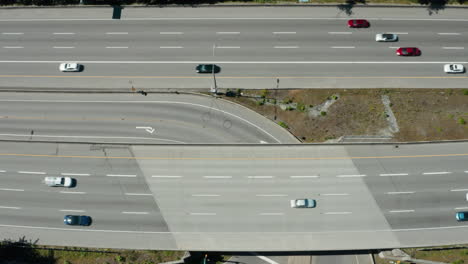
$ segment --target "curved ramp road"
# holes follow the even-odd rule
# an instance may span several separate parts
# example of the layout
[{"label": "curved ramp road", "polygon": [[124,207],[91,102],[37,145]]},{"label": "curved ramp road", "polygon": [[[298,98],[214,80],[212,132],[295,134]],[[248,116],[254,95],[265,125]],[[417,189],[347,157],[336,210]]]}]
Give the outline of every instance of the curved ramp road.
[{"label": "curved ramp road", "polygon": [[51,141],[113,143],[142,143],[165,144],[194,143],[297,143],[296,139],[288,132],[260,115],[241,106],[219,99],[210,96],[174,94],[150,94],[146,97],[139,94],[94,94],[90,95],[82,94],[67,94],[63,95],[8,93],[3,93],[0,102],[0,139],[35,141]]},{"label": "curved ramp road", "polygon": [[[371,27],[367,29],[349,29],[346,24],[347,16],[334,8],[231,8],[163,9],[152,9],[145,12],[129,8],[122,20],[105,19],[95,13],[85,16],[79,12],[65,12],[69,17],[41,16],[23,11],[18,19],[7,14],[1,21],[0,77],[3,88],[82,89],[129,89],[133,86],[141,88],[209,88],[215,85],[212,75],[196,74],[194,68],[198,63],[217,63],[222,69],[216,78],[216,86],[221,88],[301,88],[334,87],[340,88],[411,87],[437,88],[444,87],[466,88],[467,74],[448,75],[443,72],[443,64],[448,63],[464,63],[467,67],[466,53],[468,38],[466,9],[448,9],[430,16],[425,8],[411,8],[412,16],[403,8],[370,8],[354,8],[354,16],[371,20]],[[58,71],[59,63],[64,61],[77,61],[85,65],[84,71],[79,73],[62,73]],[[403,46],[418,46],[422,51],[422,57],[397,57],[394,50]],[[399,34],[399,42],[375,43],[375,34],[386,32]],[[223,17],[213,15],[222,12]]]},{"label": "curved ramp road", "polygon": [[[261,251],[294,251],[386,248],[466,243],[466,224],[455,220],[454,213],[467,207],[465,195],[468,190],[468,162],[467,143],[452,143],[401,145],[397,148],[393,145],[325,145],[197,146],[176,145],[142,146],[29,143],[12,143],[2,142],[0,156],[2,183],[0,194],[0,224],[2,238],[15,238],[19,232],[29,239],[39,239],[40,243],[76,246],[200,250]],[[95,221],[90,228],[72,228],[62,225],[63,210],[75,210],[92,215]],[[44,175],[75,175],[79,184],[76,189],[47,189],[40,181]],[[317,208],[308,210],[291,209],[288,200],[299,197],[317,198]]]}]

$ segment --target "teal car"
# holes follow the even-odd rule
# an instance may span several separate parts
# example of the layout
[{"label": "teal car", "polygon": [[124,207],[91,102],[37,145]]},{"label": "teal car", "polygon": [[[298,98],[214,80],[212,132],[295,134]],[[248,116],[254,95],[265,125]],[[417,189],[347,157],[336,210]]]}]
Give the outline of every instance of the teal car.
[{"label": "teal car", "polygon": [[457,221],[468,221],[468,212],[458,212],[457,211],[456,216]]},{"label": "teal car", "polygon": [[221,69],[220,67],[214,64],[201,64],[196,67],[196,72],[199,73],[219,73]]}]

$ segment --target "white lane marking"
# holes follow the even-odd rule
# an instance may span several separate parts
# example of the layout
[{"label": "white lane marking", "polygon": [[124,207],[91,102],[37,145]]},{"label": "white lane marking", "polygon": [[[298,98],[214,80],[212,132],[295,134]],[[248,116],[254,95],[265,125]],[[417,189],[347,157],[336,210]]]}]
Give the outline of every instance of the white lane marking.
[{"label": "white lane marking", "polygon": [[345,178],[360,177],[365,177],[368,175],[359,174],[361,175],[338,175],[335,177]]},{"label": "white lane marking", "polygon": [[156,131],[155,130],[153,127],[147,126],[137,126],[134,128],[139,129],[143,129],[147,132],[151,134],[152,134]]},{"label": "white lane marking", "polygon": [[163,175],[152,175],[152,178],[179,178],[183,177],[183,176]]},{"label": "white lane marking", "polygon": [[108,49],[127,49],[130,47],[126,46],[108,46],[104,48]]},{"label": "white lane marking", "polygon": [[397,49],[401,47],[396,46],[391,46],[388,48],[393,49]]},{"label": "white lane marking", "polygon": [[285,197],[289,195],[286,194],[256,194],[257,197]]},{"label": "white lane marking", "polygon": [[24,189],[14,189],[4,188],[0,188],[1,191],[24,191]]},{"label": "white lane marking", "polygon": [[214,46],[215,48],[224,49],[240,49],[240,46]]},{"label": "white lane marking", "polygon": [[295,34],[298,32],[273,32],[273,34]]},{"label": "white lane marking", "polygon": [[42,175],[46,174],[45,172],[29,171],[18,171],[18,173],[23,174],[33,174]]},{"label": "white lane marking", "polygon": [[66,32],[54,32],[53,35],[73,35],[76,33]]},{"label": "white lane marking", "polygon": [[246,176],[247,178],[256,179],[267,179],[274,178],[274,176]]},{"label": "white lane marking", "polygon": [[112,177],[137,177],[137,175],[132,175],[116,174],[108,174],[105,176]]},{"label": "white lane marking", "polygon": [[312,175],[310,176],[291,176],[289,177],[295,179],[298,178],[317,178],[320,176]]},{"label": "white lane marking", "polygon": [[152,194],[150,193],[125,193],[125,195],[132,196],[152,196]]},{"label": "white lane marking", "polygon": [[271,259],[264,256],[262,256],[254,252],[250,252],[250,254],[251,254],[258,257],[259,258],[269,263],[270,264],[279,264],[279,263],[274,261]]},{"label": "white lane marking", "polygon": [[392,210],[388,212],[392,213],[402,213],[413,212],[416,210]]},{"label": "white lane marking", "polygon": [[356,47],[354,46],[333,46],[329,48],[340,49],[352,49]]},{"label": "white lane marking", "polygon": [[85,212],[85,210],[81,210],[67,209],[62,209],[58,211],[65,212]]},{"label": "white lane marking", "polygon": [[399,194],[412,194],[416,192],[413,191],[406,191],[402,192],[387,192],[386,194],[392,195]]},{"label": "white lane marking", "polygon": [[406,173],[395,173],[393,174],[379,174],[379,176],[384,176],[382,177],[391,176],[407,176],[410,174]]},{"label": "white lane marking", "polygon": [[192,212],[194,213],[189,213],[190,215],[199,216],[209,216],[216,215],[216,213],[206,213],[196,212]]},{"label": "white lane marking", "polygon": [[1,173],[7,172],[4,170],[0,170],[0,174]]},{"label": "white lane marking", "polygon": [[328,34],[352,34],[352,32],[328,32]]},{"label": "white lane marking", "polygon": [[142,215],[146,215],[150,213],[148,212],[132,212],[124,211],[120,213],[125,214],[133,214]]},{"label": "white lane marking", "polygon": [[183,32],[160,32],[161,35],[176,35],[185,34]]},{"label": "white lane marking", "polygon": [[261,213],[258,215],[267,216],[275,216],[284,215],[284,213],[268,212],[264,212],[266,213]]},{"label": "white lane marking", "polygon": [[468,173],[468,171],[463,171],[466,173]]},{"label": "white lane marking", "polygon": [[[216,61],[204,61],[204,63],[223,64],[436,64],[453,63],[457,63],[461,64],[468,63],[468,61]],[[94,64],[197,64],[201,61],[80,61],[81,63]],[[41,63],[39,64],[47,63],[54,64],[64,62],[62,61],[26,61],[4,60],[0,60],[0,63]]]},{"label": "white lane marking", "polygon": [[458,207],[453,209],[457,210],[464,210],[468,209],[468,207]]},{"label": "white lane marking", "polygon": [[240,32],[216,32],[216,34],[240,34]]},{"label": "white lane marking", "polygon": [[60,193],[69,194],[86,194],[86,192],[82,192],[72,191],[60,191]]},{"label": "white lane marking", "polygon": [[184,47],[182,46],[160,46],[161,49],[181,49]]},{"label": "white lane marking", "polygon": [[25,47],[20,46],[5,46],[2,48],[11,49],[21,49]]},{"label": "white lane marking", "polygon": [[129,33],[127,32],[106,32],[107,35],[126,35]]},{"label": "white lane marking", "polygon": [[[175,143],[185,144],[187,142],[183,142],[172,140],[159,138],[139,137],[115,137],[109,136],[111,137],[99,136],[77,136],[79,135],[73,136],[49,135],[34,135],[34,137],[57,138],[77,138],[96,139],[100,138],[105,139],[144,139],[160,141],[174,142]],[[18,134],[0,134],[0,136],[8,136],[27,137],[31,137],[31,135],[29,134],[22,134],[24,135]],[[70,101],[68,102],[72,102],[74,101]]]},{"label": "white lane marking", "polygon": [[453,189],[449,191],[453,192],[466,191],[468,191],[468,189]]},{"label": "white lane marking", "polygon": [[352,212],[326,212],[322,214],[331,215],[341,215],[348,214],[352,214]]},{"label": "white lane marking", "polygon": [[90,176],[90,174],[82,173],[61,173],[62,176]]},{"label": "white lane marking", "polygon": [[407,32],[390,32],[388,33],[400,35],[406,35],[410,33]]},{"label": "white lane marking", "polygon": [[192,194],[193,197],[218,197],[221,195],[217,194]]},{"label": "white lane marking", "polygon": [[442,49],[457,50],[462,50],[465,48],[463,47],[442,47]]},{"label": "white lane marking", "polygon": [[4,206],[0,206],[0,209],[16,209],[17,210],[22,208],[20,207],[14,207]]},{"label": "white lane marking", "polygon": [[22,35],[25,33],[17,32],[5,32],[1,34],[5,35]]},{"label": "white lane marking", "polygon": [[460,35],[460,33],[436,33],[439,35]]},{"label": "white lane marking", "polygon": [[279,49],[296,49],[300,47],[298,46],[274,46],[274,48]]},{"label": "white lane marking", "polygon": [[322,194],[318,194],[321,196],[347,196],[350,194],[346,193],[326,193]]},{"label": "white lane marking", "polygon": [[55,46],[52,48],[57,49],[73,49],[76,47],[72,46]]},{"label": "white lane marking", "polygon": [[214,179],[225,179],[232,178],[232,176],[203,176],[203,178]]},{"label": "white lane marking", "polygon": [[450,174],[453,172],[425,172],[427,173],[423,173],[423,175],[437,175],[441,174],[439,175],[446,174]]}]

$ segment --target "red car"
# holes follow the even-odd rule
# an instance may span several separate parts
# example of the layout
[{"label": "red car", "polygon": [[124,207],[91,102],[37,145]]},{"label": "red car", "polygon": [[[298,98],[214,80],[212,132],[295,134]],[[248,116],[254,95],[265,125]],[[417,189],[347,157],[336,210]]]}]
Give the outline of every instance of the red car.
[{"label": "red car", "polygon": [[367,20],[363,19],[353,19],[348,21],[348,27],[353,28],[366,28],[370,27],[370,23]]},{"label": "red car", "polygon": [[421,51],[419,48],[413,47],[401,47],[396,50],[396,54],[399,56],[419,56],[421,55]]}]

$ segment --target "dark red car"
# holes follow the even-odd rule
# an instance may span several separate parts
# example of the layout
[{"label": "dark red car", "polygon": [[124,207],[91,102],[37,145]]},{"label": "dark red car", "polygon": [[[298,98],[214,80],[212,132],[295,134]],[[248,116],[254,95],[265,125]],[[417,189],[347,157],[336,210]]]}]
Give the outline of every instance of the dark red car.
[{"label": "dark red car", "polygon": [[419,48],[413,47],[401,47],[396,50],[396,54],[399,56],[419,56],[421,55],[421,51]]},{"label": "dark red car", "polygon": [[367,20],[363,19],[353,19],[348,21],[348,27],[353,28],[366,28],[370,27],[370,23]]}]

